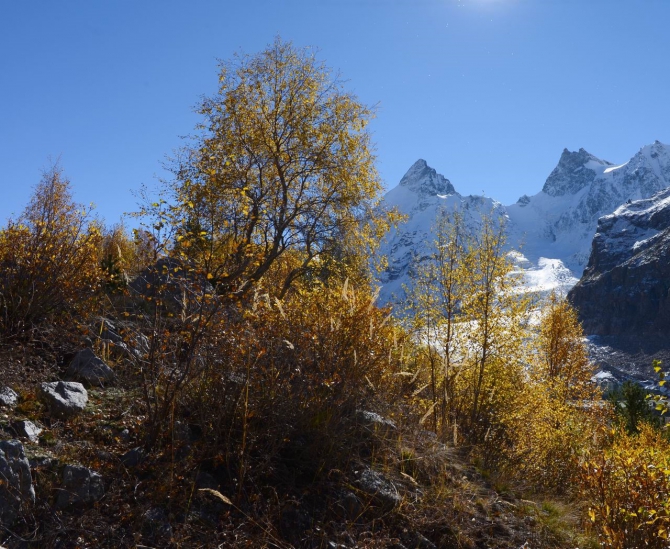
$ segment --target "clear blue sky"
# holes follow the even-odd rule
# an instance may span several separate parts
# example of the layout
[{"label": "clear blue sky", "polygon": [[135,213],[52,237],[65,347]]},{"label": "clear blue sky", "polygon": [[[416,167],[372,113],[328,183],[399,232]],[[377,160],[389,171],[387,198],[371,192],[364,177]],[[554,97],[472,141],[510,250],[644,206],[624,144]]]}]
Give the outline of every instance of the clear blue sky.
[{"label": "clear blue sky", "polygon": [[394,187],[410,165],[421,157],[451,180],[460,193],[485,194],[510,204],[523,194],[537,193],[565,147],[586,150],[614,162],[625,162],[641,147],[657,139],[670,144],[670,1],[666,0],[212,0],[0,1],[0,221],[22,210],[50,157],[59,158],[80,202],[93,202],[109,224],[136,206],[131,190],[156,183],[165,156],[181,145],[179,136],[189,134],[198,120],[191,110],[202,95],[214,92],[217,81],[217,58],[226,59],[239,49],[251,54],[264,48],[278,34],[300,46],[316,46],[325,62],[348,79],[348,86],[366,103],[380,105],[373,127],[380,170],[388,188]]}]

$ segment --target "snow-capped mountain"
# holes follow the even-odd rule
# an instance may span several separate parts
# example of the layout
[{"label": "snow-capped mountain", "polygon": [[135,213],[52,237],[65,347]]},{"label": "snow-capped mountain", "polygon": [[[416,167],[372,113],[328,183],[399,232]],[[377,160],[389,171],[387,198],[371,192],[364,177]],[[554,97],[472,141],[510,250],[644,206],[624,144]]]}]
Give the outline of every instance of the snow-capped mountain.
[{"label": "snow-capped mountain", "polygon": [[564,150],[556,167],[550,174],[540,192],[532,196],[523,195],[515,204],[505,206],[490,198],[479,196],[461,196],[447,179],[428,166],[424,160],[417,161],[408,171],[397,186],[385,195],[385,206],[395,207],[408,216],[408,220],[389,234],[381,249],[389,258],[388,268],[382,275],[381,301],[388,302],[402,295],[402,286],[410,281],[412,268],[416,261],[428,257],[432,240],[431,229],[439,212],[457,209],[462,212],[466,224],[475,228],[484,213],[507,218],[508,246],[516,252],[511,256],[524,276],[528,290],[545,291],[557,288],[567,291],[576,283],[586,265],[599,218],[612,212],[627,201],[649,197],[670,185],[670,147],[657,141],[644,147],[625,164],[615,165],[592,155],[583,149],[576,152]]},{"label": "snow-capped mountain", "polygon": [[421,159],[413,164],[397,186],[386,194],[384,202],[387,207],[395,207],[408,218],[396,229],[391,230],[381,248],[381,252],[388,257],[388,267],[382,275],[382,290],[380,294],[380,302],[384,303],[394,301],[403,295],[403,285],[410,283],[412,271],[417,262],[428,258],[434,237],[430,231],[438,216],[443,212],[461,211],[465,225],[473,229],[481,224],[481,213],[505,215],[504,205],[491,199],[478,196],[463,196],[457,193],[450,181],[428,166],[425,160]]},{"label": "snow-capped mountain", "polygon": [[670,147],[657,141],[644,147],[626,163],[618,166],[595,157],[583,149],[575,153],[564,149],[558,164],[548,177],[541,192],[531,197],[523,196],[514,204],[506,207],[510,219],[509,240],[512,246],[522,246],[524,253],[532,263],[543,257],[560,259],[576,277],[580,277],[587,263],[598,220],[601,216],[609,214],[626,201],[649,197],[670,185]]}]

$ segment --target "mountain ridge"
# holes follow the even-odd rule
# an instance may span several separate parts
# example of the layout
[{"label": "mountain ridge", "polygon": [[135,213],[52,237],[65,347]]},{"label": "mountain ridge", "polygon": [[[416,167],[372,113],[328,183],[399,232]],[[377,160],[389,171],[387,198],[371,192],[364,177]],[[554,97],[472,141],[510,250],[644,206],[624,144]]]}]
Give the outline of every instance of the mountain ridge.
[{"label": "mountain ridge", "polygon": [[414,265],[430,256],[431,228],[437,216],[452,210],[460,211],[468,227],[475,230],[483,215],[491,213],[506,219],[509,250],[522,250],[513,257],[529,289],[542,292],[557,289],[566,292],[576,284],[586,266],[599,218],[612,212],[625,202],[649,197],[670,186],[670,146],[656,141],[643,147],[625,163],[617,165],[597,157],[582,148],[577,151],[563,150],[558,162],[545,181],[541,191],[533,195],[523,195],[516,203],[506,206],[490,197],[459,194],[452,183],[421,159],[417,160],[404,175],[399,184],[386,194],[383,202],[386,207],[394,207],[407,216],[407,221],[391,231],[381,246],[381,253],[388,256],[388,268],[381,275],[381,302],[400,301],[404,294],[403,285],[410,284]]}]

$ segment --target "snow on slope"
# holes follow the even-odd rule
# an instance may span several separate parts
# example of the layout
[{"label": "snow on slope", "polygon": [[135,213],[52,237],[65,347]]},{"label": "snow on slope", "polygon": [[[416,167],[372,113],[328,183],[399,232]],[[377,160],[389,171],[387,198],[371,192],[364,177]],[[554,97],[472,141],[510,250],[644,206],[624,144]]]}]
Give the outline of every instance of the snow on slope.
[{"label": "snow on slope", "polygon": [[541,191],[533,196],[523,196],[514,204],[506,207],[493,199],[481,196],[463,196],[456,192],[451,182],[429,167],[424,160],[417,161],[407,172],[398,186],[387,193],[384,200],[386,206],[395,207],[408,216],[408,220],[389,234],[381,249],[389,258],[389,267],[381,276],[382,287],[381,302],[395,301],[403,295],[402,286],[410,282],[413,266],[419,261],[428,257],[432,240],[431,228],[440,212],[460,210],[468,227],[477,228],[483,214],[502,216],[507,220],[508,244],[511,250],[518,250],[512,258],[523,277],[527,290],[544,293],[556,289],[566,292],[576,283],[587,263],[598,218],[611,212],[628,201],[649,197],[670,185],[670,146],[657,142],[642,149],[625,164],[615,165],[594,156],[582,149],[576,152],[564,150],[558,164],[548,177]]}]

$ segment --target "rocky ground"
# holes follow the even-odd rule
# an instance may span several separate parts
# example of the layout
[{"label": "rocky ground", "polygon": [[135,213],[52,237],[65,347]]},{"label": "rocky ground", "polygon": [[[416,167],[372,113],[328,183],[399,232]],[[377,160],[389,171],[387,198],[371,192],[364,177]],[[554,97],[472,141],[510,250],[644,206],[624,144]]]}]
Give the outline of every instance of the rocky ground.
[{"label": "rocky ground", "polygon": [[638,383],[649,390],[662,390],[657,386],[658,377],[653,368],[653,361],[660,360],[664,369],[670,365],[670,349],[665,338],[658,336],[589,336],[588,341],[588,350],[590,358],[602,373],[599,377],[604,383],[622,383],[630,380]]},{"label": "rocky ground", "polygon": [[0,423],[0,542],[6,548],[167,547],[381,548],[408,549],[457,548],[572,548],[585,541],[578,537],[580,515],[567,504],[524,494],[522,489],[491,478],[468,461],[466,450],[442,445],[433,434],[368,411],[358,411],[352,421],[351,456],[342,469],[306,476],[310,464],[295,462],[305,441],[295,441],[294,456],[287,455],[271,476],[251,478],[249,485],[236,488],[230,474],[215,457],[198,454],[201,447],[196,426],[176,421],[172,427],[173,445],[148,453],[143,448],[144,415],[135,374],[119,366],[110,369],[94,352],[78,342],[55,343],[52,337],[25,344],[6,344],[0,351],[2,369]]}]

